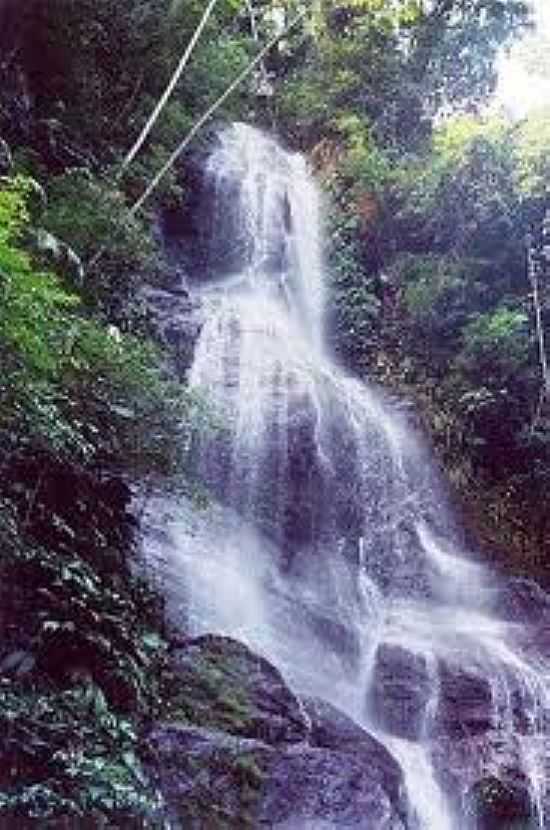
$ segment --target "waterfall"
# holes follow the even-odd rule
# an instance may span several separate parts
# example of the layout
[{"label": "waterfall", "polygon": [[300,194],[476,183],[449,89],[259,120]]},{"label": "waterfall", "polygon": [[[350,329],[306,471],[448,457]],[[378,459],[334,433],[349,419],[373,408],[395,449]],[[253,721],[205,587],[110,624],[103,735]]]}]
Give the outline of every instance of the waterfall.
[{"label": "waterfall", "polygon": [[208,399],[216,426],[195,448],[197,468],[212,497],[209,508],[199,511],[190,504],[155,503],[153,511],[163,535],[155,542],[169,574],[171,604],[191,633],[220,632],[240,639],[277,665],[297,693],[320,696],[344,711],[384,743],[403,768],[412,807],[408,826],[422,830],[463,830],[456,811],[464,794],[482,775],[511,776],[525,780],[539,828],[550,827],[547,735],[550,715],[550,647],[535,641],[529,621],[513,612],[530,589],[525,583],[502,585],[463,545],[436,470],[420,437],[380,393],[341,372],[323,346],[324,289],[320,239],[320,199],[304,159],[247,125],[236,124],[223,131],[206,169],[209,215],[210,278],[196,287],[206,311],[188,382]]}]

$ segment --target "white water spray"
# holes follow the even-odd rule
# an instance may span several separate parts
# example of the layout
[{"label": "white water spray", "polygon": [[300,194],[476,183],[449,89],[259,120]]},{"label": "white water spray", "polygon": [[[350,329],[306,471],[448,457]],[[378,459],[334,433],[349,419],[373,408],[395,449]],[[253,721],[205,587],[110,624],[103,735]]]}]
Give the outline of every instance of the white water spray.
[{"label": "white water spray", "polygon": [[482,565],[463,552],[427,452],[403,420],[373,390],[341,373],[323,351],[323,290],[319,235],[319,198],[302,156],[286,153],[273,140],[242,124],[224,131],[206,170],[213,196],[211,230],[217,278],[200,290],[207,313],[190,374],[190,384],[206,395],[222,427],[198,448],[199,470],[218,502],[206,511],[164,517],[161,549],[177,609],[181,607],[187,629],[197,634],[213,630],[240,638],[275,662],[298,691],[323,697],[342,709],[382,740],[402,765],[412,807],[409,827],[421,830],[464,830],[456,815],[471,786],[481,779],[505,774],[510,764],[528,781],[538,828],[550,828],[548,780],[549,657],[525,646],[526,624],[495,613],[499,592],[495,580]]}]

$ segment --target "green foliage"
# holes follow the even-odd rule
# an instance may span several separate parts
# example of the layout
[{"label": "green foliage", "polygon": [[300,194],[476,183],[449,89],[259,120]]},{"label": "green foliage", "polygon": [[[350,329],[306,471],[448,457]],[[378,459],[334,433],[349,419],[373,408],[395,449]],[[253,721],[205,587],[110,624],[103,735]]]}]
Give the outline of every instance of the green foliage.
[{"label": "green foliage", "polygon": [[39,442],[45,436],[56,451],[64,444],[74,446],[77,436],[71,425],[59,418],[59,408],[55,398],[55,385],[60,376],[70,334],[71,311],[78,303],[77,298],[67,293],[54,275],[35,270],[28,255],[22,249],[20,239],[27,220],[24,198],[26,187],[25,180],[17,179],[7,187],[0,191],[0,285],[2,300],[0,311],[0,355],[4,369],[0,389],[1,412],[0,419],[0,434],[4,448],[9,447],[13,450],[20,441]]},{"label": "green foliage", "polygon": [[84,299],[89,306],[99,311],[112,322],[117,322],[126,327],[137,322],[142,311],[136,300],[137,290],[145,272],[153,273],[157,264],[154,245],[149,232],[139,219],[130,215],[123,193],[112,186],[102,182],[84,170],[74,170],[51,180],[49,186],[49,203],[43,219],[45,226],[58,237],[68,242],[88,266],[84,288]]},{"label": "green foliage", "polygon": [[78,304],[78,300],[62,289],[57,279],[51,274],[41,272],[34,269],[28,256],[18,244],[26,222],[25,195],[28,190],[26,181],[20,178],[15,180],[5,189],[0,191],[0,275],[2,292],[1,325],[2,335],[6,348],[15,350],[30,371],[39,374],[54,374],[59,364],[58,354],[61,350],[68,309]]},{"label": "green foliage", "polygon": [[367,119],[376,138],[386,146],[406,150],[422,144],[430,129],[430,118],[442,108],[473,108],[488,97],[495,84],[494,64],[498,50],[525,26],[529,18],[529,8],[520,0],[438,0],[427,7],[417,2],[393,3],[388,0],[313,4],[309,41],[284,75],[277,114],[284,128],[304,142],[314,143],[337,112],[346,111]]},{"label": "green foliage", "polygon": [[[28,652],[40,674],[54,680],[69,680],[73,672],[86,671],[108,692],[111,702],[120,712],[133,713],[146,711],[151,702],[152,679],[147,675],[157,661],[161,642],[151,637],[147,612],[150,591],[134,577],[123,591],[116,578],[116,571],[121,568],[121,560],[112,560],[99,539],[87,547],[88,562],[69,550],[64,551],[61,543],[53,550],[29,546],[19,530],[4,558],[3,567],[5,579],[21,581],[22,591],[16,602],[22,609],[30,598],[28,594],[30,585],[35,589],[33,616],[22,624],[17,636],[20,640],[26,634]],[[72,537],[73,547],[82,542],[69,518],[54,514],[53,524],[57,526],[57,536]],[[8,617],[14,616],[16,608],[8,607]],[[35,521],[32,530],[39,528],[39,522]]]},{"label": "green foliage", "polygon": [[[181,474],[190,439],[193,399],[181,386],[169,380],[154,346],[83,314],[82,300],[66,290],[54,274],[40,270],[24,248],[30,223],[24,202],[29,189],[25,179],[14,179],[0,189],[0,354],[2,361],[0,432],[0,601],[2,605],[2,647],[0,661],[0,822],[41,821],[43,827],[113,824],[146,827],[158,799],[145,778],[138,757],[138,726],[151,711],[157,690],[155,677],[165,649],[157,631],[162,625],[162,606],[152,590],[128,569],[132,538],[126,508],[130,491],[108,470],[167,475]],[[80,227],[61,200],[57,201],[59,229]],[[94,241],[86,218],[81,227],[83,240]]]},{"label": "green foliage", "polygon": [[529,116],[518,128],[515,137],[515,142],[517,149],[517,164],[514,172],[516,181],[521,193],[527,197],[544,199],[547,192],[550,169],[548,149],[550,145],[550,110],[542,109]]},{"label": "green foliage", "polygon": [[[182,386],[166,379],[159,355],[153,347],[136,338],[77,315],[80,301],[64,289],[53,274],[36,271],[20,240],[25,226],[24,182],[16,181],[11,188],[0,192],[0,209],[3,226],[0,230],[0,269],[2,292],[0,350],[4,364],[4,375],[0,388],[2,404],[0,428],[12,453],[41,448],[58,454],[65,453],[89,462],[93,458],[111,462],[124,458],[128,466],[171,471],[180,465],[189,445],[191,415],[197,408],[193,399]],[[81,221],[83,237],[94,238],[86,217],[74,220],[75,210],[69,216],[66,204],[57,215],[62,230],[64,217],[73,227]],[[125,257],[115,249],[112,257]],[[123,238],[120,245],[131,244]]]},{"label": "green foliage", "polygon": [[361,263],[360,246],[356,235],[358,230],[359,216],[348,216],[344,211],[333,208],[331,215],[330,235],[331,243],[328,264],[331,298],[328,326],[332,347],[340,357],[357,371],[363,371],[368,364],[377,341],[381,319],[381,301],[378,295],[376,280]]},{"label": "green foliage", "polygon": [[[45,153],[57,169],[74,166],[76,157],[98,160],[103,164],[121,159],[145,123],[184,51],[204,11],[204,5],[197,0],[170,3],[165,0],[131,0],[121,3],[110,0],[83,0],[77,3],[53,0],[38,6],[26,22],[23,32],[21,56],[35,100],[36,114],[42,124],[59,125],[57,147]],[[202,111],[207,101],[219,93],[247,57],[248,36],[239,32],[239,6],[232,0],[221,0],[209,20],[200,42],[172,98],[170,115],[159,120],[151,140],[165,156],[173,150],[182,133]],[[150,174],[150,161],[146,157],[142,169],[144,173]],[[145,157],[153,144],[144,149]]]},{"label": "green foliage", "polygon": [[101,689],[90,682],[73,686],[61,692],[38,692],[31,689],[24,691],[13,681],[4,677],[0,682],[0,726],[5,737],[2,748],[3,772],[0,777],[0,821],[17,821],[25,818],[40,819],[43,827],[53,827],[68,819],[76,826],[77,820],[94,821],[99,825],[109,820],[119,824],[149,815],[158,805],[158,798],[148,783],[136,753],[137,736],[132,723],[112,712]]},{"label": "green foliage", "polygon": [[504,279],[512,275],[508,265],[511,259],[515,269],[521,257],[522,229],[522,205],[514,184],[515,155],[513,150],[511,128],[499,120],[484,122],[469,118],[458,118],[450,121],[434,135],[433,152],[429,157],[421,156],[404,175],[401,183],[406,201],[400,212],[400,219],[412,227],[417,238],[420,234],[425,249],[451,253],[455,256],[491,260],[491,270],[502,266]]},{"label": "green foliage", "polygon": [[463,331],[464,345],[461,355],[461,362],[465,369],[483,375],[488,372],[492,374],[498,373],[501,379],[515,375],[526,363],[529,355],[528,320],[526,315],[523,311],[503,306],[488,314],[478,316],[467,324]]},{"label": "green foliage", "polygon": [[200,402],[180,384],[167,379],[158,351],[151,345],[131,335],[110,334],[92,322],[83,321],[74,340],[64,376],[65,391],[63,409],[66,418],[79,425],[83,435],[104,462],[123,458],[126,467],[135,471],[174,474],[183,469],[191,438],[192,424],[201,411]]},{"label": "green foliage", "polygon": [[345,150],[338,173],[341,183],[349,182],[353,193],[357,195],[365,192],[380,194],[388,187],[393,178],[391,161],[387,153],[380,149],[372,139],[368,125],[365,121],[354,115],[346,113],[334,120],[334,125],[341,137],[341,142]]},{"label": "green foliage", "polygon": [[[547,484],[550,456],[547,442],[533,437],[546,431],[548,412],[543,407],[539,421],[540,370],[525,257],[525,235],[539,228],[547,203],[548,116],[542,110],[515,127],[499,117],[480,119],[470,115],[446,119],[434,129],[431,143],[400,151],[377,148],[377,133],[370,122],[341,108],[331,127],[337,126],[337,151],[327,154],[326,173],[334,214],[328,227],[331,243],[331,329],[334,347],[347,365],[398,388],[402,394],[416,398],[454,485],[461,494],[475,522],[493,549],[507,549],[515,568],[548,580]],[[549,303],[546,278],[540,277],[542,321],[548,337]]]},{"label": "green foliage", "polygon": [[404,255],[393,264],[392,271],[395,280],[400,286],[400,304],[409,321],[407,345],[411,353],[417,355],[419,359],[429,362],[432,371],[440,378],[449,368],[449,364],[460,347],[463,327],[467,322],[471,314],[485,302],[485,292],[480,279],[483,269],[482,264],[474,260],[459,260],[449,257],[427,254],[423,255]]},{"label": "green foliage", "polygon": [[[159,667],[164,658],[165,646],[155,629],[161,620],[159,601],[147,585],[127,571],[128,534],[120,531],[128,521],[112,492],[79,469],[56,467],[52,459],[40,458],[37,470],[38,479],[32,482],[32,462],[28,462],[25,476],[10,476],[2,489],[11,488],[12,499],[0,498],[0,598],[3,610],[0,678],[0,822],[39,819],[44,827],[67,826],[99,826],[107,820],[117,825],[149,827],[148,817],[157,805],[157,796],[147,780],[139,756],[139,730],[143,719],[151,716],[158,692]],[[23,481],[32,492],[32,503],[28,503]],[[49,547],[35,543],[38,538]]]}]

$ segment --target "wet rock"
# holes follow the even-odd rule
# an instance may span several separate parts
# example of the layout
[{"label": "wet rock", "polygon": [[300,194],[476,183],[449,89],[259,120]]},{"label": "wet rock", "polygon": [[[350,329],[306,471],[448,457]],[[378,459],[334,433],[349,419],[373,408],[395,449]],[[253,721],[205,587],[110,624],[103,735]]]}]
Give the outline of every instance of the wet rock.
[{"label": "wet rock", "polygon": [[443,734],[460,738],[489,731],[493,727],[495,718],[490,679],[456,666],[441,663],[439,670],[439,701],[435,717],[434,730],[436,734]]},{"label": "wet rock", "polygon": [[[326,605],[322,608],[316,603],[308,603],[307,597],[299,598],[291,595],[287,595],[274,589],[273,596],[279,607],[279,617],[282,624],[299,632],[306,638],[313,638],[318,643],[320,648],[329,650],[336,655],[342,671],[348,674],[358,669],[361,652],[359,635],[351,620],[347,620],[343,615],[338,613],[339,609],[335,610],[331,616]],[[321,584],[326,577],[319,565],[317,569],[317,582],[320,593],[325,586]],[[295,570],[299,568],[299,563],[295,561]]]},{"label": "wet rock", "polygon": [[285,684],[279,672],[268,661],[249,650],[244,644],[223,636],[205,635],[189,642],[186,648],[175,653],[172,662],[172,682],[168,695],[171,700],[171,719],[185,718],[196,724],[226,731],[234,735],[257,739],[274,744],[300,741],[306,738],[308,727],[300,702]]},{"label": "wet rock", "polygon": [[432,683],[425,658],[397,645],[382,643],[376,652],[370,700],[370,706],[377,721],[385,729],[391,733],[409,739],[418,738],[422,731],[426,716],[426,709],[432,694]]},{"label": "wet rock", "polygon": [[388,751],[368,733],[332,705],[315,698],[299,701],[272,665],[235,640],[217,635],[207,635],[191,640],[175,653],[170,679],[165,683],[163,720],[154,725],[145,741],[148,772],[164,798],[162,817],[174,828],[228,828],[273,828],[299,830],[342,827],[369,830],[406,830],[407,805],[401,768]]},{"label": "wet rock", "polygon": [[160,341],[166,346],[174,361],[175,366],[179,374],[183,375],[191,364],[194,349],[202,328],[201,304],[199,300],[191,296],[184,282],[180,279],[169,289],[148,287],[142,290],[142,297],[146,305],[155,332]]},{"label": "wet rock", "polygon": [[8,654],[0,660],[0,675],[12,675],[19,677],[29,673],[34,668],[36,661],[35,655],[22,649],[19,649]]},{"label": "wet rock", "polygon": [[309,743],[313,746],[340,752],[352,753],[355,757],[364,759],[365,764],[369,767],[374,778],[389,796],[393,804],[405,812],[405,802],[402,771],[396,761],[387,749],[354,721],[335,707],[323,700],[316,698],[305,698],[303,704],[310,721]]},{"label": "wet rock", "polygon": [[543,623],[550,623],[550,597],[538,584],[531,580],[520,578],[510,579],[499,594],[496,608],[496,612],[505,618],[515,622],[538,624]]},{"label": "wet rock", "polygon": [[270,762],[273,750],[262,742],[240,738],[208,729],[175,723],[157,725],[147,739],[148,771],[163,797],[164,805],[160,819],[168,820],[172,830],[202,830],[206,828],[226,828],[230,830],[242,830],[258,826],[256,819],[266,772]]},{"label": "wet rock", "polygon": [[280,753],[275,753],[267,771],[258,812],[258,827],[270,827],[289,830],[301,830],[307,828],[361,828],[368,830],[404,830],[406,824],[399,805],[394,804],[383,784],[375,759],[361,753],[297,746]]},{"label": "wet rock", "polygon": [[156,725],[147,741],[149,771],[165,802],[164,817],[169,819],[174,828],[272,828],[298,830],[343,827],[371,830],[404,830],[406,826],[406,806],[402,791],[402,778],[398,765],[377,741],[327,704],[309,702],[321,722],[331,724],[330,743],[340,744],[339,748],[311,746],[306,743],[274,746],[258,740],[242,738],[219,731],[177,723]]},{"label": "wet rock", "polygon": [[510,779],[504,781],[494,776],[488,776],[475,783],[467,793],[465,814],[471,821],[476,830],[516,830],[520,828],[532,826],[531,821],[535,819],[535,813],[530,795],[528,781],[522,777],[518,777],[514,780]]},{"label": "wet rock", "polygon": [[305,697],[303,701],[304,708],[310,721],[309,738],[310,743],[314,746],[330,749],[346,750],[352,750],[365,740],[372,741],[385,752],[384,748],[371,738],[369,734],[354,721],[331,704],[321,699],[313,697]]},{"label": "wet rock", "polygon": [[[301,387],[299,379],[288,400],[288,419],[286,425],[286,431],[288,451],[288,468],[285,475],[285,498],[283,523],[284,545],[289,552],[290,561],[294,552],[314,543],[315,533],[322,525],[327,516],[322,514],[326,481],[320,460],[317,434],[318,428],[318,414],[308,390]],[[275,443],[272,448],[271,466],[276,469],[278,449]],[[273,480],[273,475],[269,475],[268,480]]]},{"label": "wet rock", "polygon": [[[459,826],[474,830],[523,830],[540,825],[530,823],[534,815],[534,809],[530,793],[530,783],[521,740],[517,734],[498,729],[483,734],[461,739],[455,737],[441,738],[432,746],[432,763],[438,782],[455,808],[456,813],[462,817]],[[541,736],[539,745],[533,744],[532,748],[540,753],[541,763],[549,748],[544,746],[546,740]]]},{"label": "wet rock", "polygon": [[7,176],[12,172],[13,161],[11,151],[9,145],[4,140],[0,138],[0,176]]}]

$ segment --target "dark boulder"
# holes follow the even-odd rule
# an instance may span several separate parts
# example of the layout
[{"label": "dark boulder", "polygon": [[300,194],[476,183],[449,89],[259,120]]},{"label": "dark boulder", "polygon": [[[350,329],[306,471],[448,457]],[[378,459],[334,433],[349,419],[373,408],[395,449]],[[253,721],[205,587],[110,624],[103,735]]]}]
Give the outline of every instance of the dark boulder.
[{"label": "dark boulder", "polygon": [[478,734],[490,731],[493,727],[496,715],[494,706],[490,679],[455,665],[441,663],[439,669],[439,700],[434,722],[434,732],[459,738]]},{"label": "dark boulder", "polygon": [[176,724],[158,724],[148,738],[149,770],[164,799],[164,816],[174,829],[199,830],[206,828],[274,828],[299,830],[341,827],[368,830],[404,830],[407,822],[381,783],[375,758],[351,752],[318,748],[303,744],[277,748],[255,740],[240,738],[219,731]]},{"label": "dark boulder", "polygon": [[365,766],[369,768],[373,781],[388,794],[392,803],[401,812],[405,812],[404,784],[402,771],[395,759],[385,747],[354,721],[328,702],[317,698],[305,698],[303,702],[305,710],[310,720],[309,742],[312,746],[344,753],[349,753],[364,761]]},{"label": "dark boulder", "polygon": [[145,741],[146,763],[150,777],[165,801],[158,818],[169,821],[174,830],[212,828],[273,828],[299,830],[342,827],[369,830],[406,830],[407,805],[402,772],[397,762],[380,743],[332,705],[317,699],[298,700],[272,665],[235,640],[217,635],[206,635],[189,641],[175,652],[168,679],[164,682],[162,721],[156,722]]},{"label": "dark boulder", "polygon": [[[293,830],[344,827],[372,830],[405,830],[406,812],[400,786],[397,802],[385,783],[388,769],[378,767],[380,746],[364,732],[353,749],[337,750],[299,744],[277,748],[256,740],[239,738],[220,731],[176,724],[158,724],[148,738],[149,769],[153,780],[163,795],[165,816],[174,828],[248,828],[267,827]],[[401,777],[397,764],[393,761],[396,776]]]},{"label": "dark boulder", "polygon": [[158,340],[165,346],[172,359],[175,369],[182,378],[191,364],[195,346],[200,334],[203,323],[200,300],[191,296],[181,274],[179,280],[175,280],[169,288],[156,288],[148,286],[142,290],[141,295],[147,309],[152,327]]},{"label": "dark boulder", "polygon": [[535,826],[531,823],[536,818],[529,790],[528,781],[523,777],[517,777],[513,780],[509,778],[504,781],[494,776],[489,776],[476,782],[469,791],[466,797],[465,814],[471,821],[475,830],[515,830]]},{"label": "dark boulder", "polygon": [[426,660],[422,655],[416,654],[401,646],[382,642],[376,651],[369,705],[375,719],[383,728],[392,734],[413,740],[420,736],[426,720],[426,710],[432,694],[433,682],[430,677]]},{"label": "dark boulder", "polygon": [[205,828],[235,830],[257,827],[257,815],[265,776],[273,750],[264,743],[229,735],[222,732],[187,725],[163,723],[156,726],[147,738],[147,750],[149,774],[162,795],[164,806],[158,819],[167,821],[173,830],[201,830]]},{"label": "dark boulder", "polygon": [[306,828],[361,828],[367,830],[403,830],[406,826],[406,819],[392,801],[380,778],[375,758],[359,753],[301,746],[296,746],[275,754],[267,772],[258,813],[258,827],[272,827],[289,830],[302,830]]},{"label": "dark boulder", "polygon": [[234,735],[257,739],[273,744],[302,741],[307,736],[307,724],[301,704],[285,683],[279,672],[268,661],[249,650],[244,644],[223,636],[205,635],[189,642],[187,647],[174,653],[171,666],[172,679],[168,694],[170,701],[169,717],[178,720],[184,718],[199,725],[222,730]]}]

